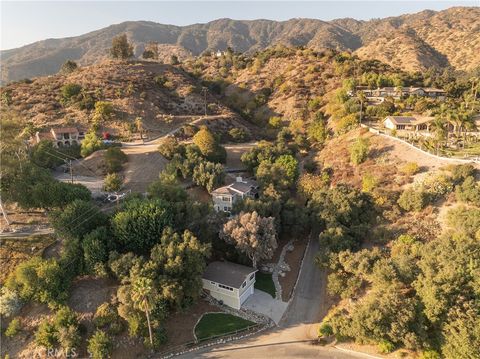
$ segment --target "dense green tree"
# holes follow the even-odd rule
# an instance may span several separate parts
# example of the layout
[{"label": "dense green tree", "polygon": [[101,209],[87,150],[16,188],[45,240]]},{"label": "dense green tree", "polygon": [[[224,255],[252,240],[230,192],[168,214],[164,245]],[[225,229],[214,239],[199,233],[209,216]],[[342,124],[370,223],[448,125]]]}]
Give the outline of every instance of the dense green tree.
[{"label": "dense green tree", "polygon": [[65,279],[62,269],[54,259],[45,260],[39,257],[33,257],[33,258],[18,265],[12,273],[7,277],[6,285],[9,289],[14,290],[19,293],[20,297],[25,300],[33,300],[51,305],[63,302],[67,297],[67,291],[69,284]]},{"label": "dense green tree", "polygon": [[110,120],[113,117],[114,113],[114,108],[112,103],[107,101],[96,101],[94,107],[94,112],[93,117],[92,119],[95,124],[101,124],[106,121]]},{"label": "dense green tree", "polygon": [[119,191],[122,187],[123,183],[122,177],[117,173],[110,173],[105,176],[104,181],[103,190],[107,192],[115,192]]},{"label": "dense green tree", "polygon": [[81,238],[98,227],[103,226],[107,223],[107,218],[94,203],[81,200],[75,200],[68,205],[61,211],[56,211],[51,214],[51,218],[52,224],[56,232],[69,238]]},{"label": "dense green tree", "polygon": [[472,301],[463,305],[464,307],[456,308],[449,313],[449,319],[442,332],[444,343],[442,346],[442,353],[446,359],[467,359],[480,357],[480,309],[478,304]]},{"label": "dense green tree", "polygon": [[210,193],[213,189],[222,185],[225,177],[224,167],[220,163],[206,162],[202,162],[194,167],[193,174],[192,178],[194,183],[207,189]]},{"label": "dense green tree", "polygon": [[399,206],[406,211],[419,211],[423,209],[427,203],[426,193],[421,190],[416,190],[412,188],[407,188],[400,196],[398,200]]},{"label": "dense green tree", "polygon": [[170,160],[172,159],[175,154],[179,154],[183,156],[185,154],[185,150],[184,146],[179,143],[175,137],[171,136],[170,136],[161,140],[161,141],[158,148],[159,152],[166,158]]},{"label": "dense green tree", "polygon": [[128,42],[127,35],[125,34],[115,36],[112,41],[112,46],[110,50],[110,54],[113,58],[118,59],[124,60],[130,58],[134,56],[133,50],[133,46]]},{"label": "dense green tree", "polygon": [[82,241],[82,246],[83,250],[86,269],[91,273],[94,273],[97,264],[104,264],[108,260],[108,256],[109,250],[114,246],[111,242],[112,240],[111,236],[106,227],[98,227],[91,232],[85,235]]},{"label": "dense green tree", "polygon": [[108,334],[101,330],[96,330],[93,334],[88,341],[88,351],[91,355],[93,359],[100,359],[109,358],[112,350],[113,346],[111,339]]},{"label": "dense green tree", "polygon": [[86,157],[96,151],[104,148],[104,144],[102,141],[99,136],[97,136],[95,132],[91,131],[86,134],[84,139],[81,144],[81,153],[82,157]]},{"label": "dense green tree", "polygon": [[132,251],[136,253],[147,253],[159,240],[159,235],[165,227],[173,224],[173,214],[170,206],[167,202],[157,199],[142,200],[134,199],[127,201],[123,209],[115,214],[112,219],[112,226],[114,234],[117,239],[121,249],[124,251]]},{"label": "dense green tree", "polygon": [[52,142],[48,140],[42,140],[32,148],[31,155],[31,160],[37,165],[44,168],[48,168],[52,169],[60,165],[65,163],[65,160],[61,160],[62,156],[55,150]]},{"label": "dense green tree", "polygon": [[118,147],[110,147],[105,151],[104,158],[105,168],[107,173],[117,172],[121,171],[123,165],[128,159],[127,155]]},{"label": "dense green tree", "polygon": [[463,182],[462,184],[456,186],[456,196],[458,200],[462,202],[469,203],[476,206],[480,206],[480,184],[476,182],[474,176],[468,176]]}]

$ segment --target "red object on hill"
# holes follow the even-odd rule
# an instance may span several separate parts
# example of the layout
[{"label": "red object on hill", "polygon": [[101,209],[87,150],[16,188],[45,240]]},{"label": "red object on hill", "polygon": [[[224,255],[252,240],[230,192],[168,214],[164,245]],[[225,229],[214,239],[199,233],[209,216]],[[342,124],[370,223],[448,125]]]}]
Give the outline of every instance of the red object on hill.
[{"label": "red object on hill", "polygon": [[109,132],[104,132],[103,131],[102,136],[104,140],[108,140],[112,137],[111,136]]}]

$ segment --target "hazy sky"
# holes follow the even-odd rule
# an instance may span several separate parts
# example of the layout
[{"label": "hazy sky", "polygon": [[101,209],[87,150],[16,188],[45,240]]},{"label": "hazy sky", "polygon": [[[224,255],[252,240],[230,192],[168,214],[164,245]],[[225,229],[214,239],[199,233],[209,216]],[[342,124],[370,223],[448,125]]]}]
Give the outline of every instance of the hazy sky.
[{"label": "hazy sky", "polygon": [[42,39],[75,36],[113,24],[129,20],[147,20],[169,24],[182,25],[207,22],[218,18],[286,20],[292,18],[313,18],[325,20],[347,17],[365,20],[416,12],[426,9],[440,10],[455,6],[479,6],[480,0],[460,1],[392,1],[388,0],[378,1],[311,1],[307,2],[293,1],[175,1],[27,1],[1,1],[1,49],[8,49],[22,46]]}]

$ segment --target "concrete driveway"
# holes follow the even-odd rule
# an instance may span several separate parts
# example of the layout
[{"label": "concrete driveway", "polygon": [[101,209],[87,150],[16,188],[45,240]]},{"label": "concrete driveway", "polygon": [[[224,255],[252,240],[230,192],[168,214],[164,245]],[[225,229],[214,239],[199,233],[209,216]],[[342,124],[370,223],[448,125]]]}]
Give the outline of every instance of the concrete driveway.
[{"label": "concrete driveway", "polygon": [[255,312],[260,313],[269,317],[278,325],[288,305],[288,303],[275,299],[269,294],[257,289],[255,289],[253,294],[244,302],[242,306],[251,310]]}]

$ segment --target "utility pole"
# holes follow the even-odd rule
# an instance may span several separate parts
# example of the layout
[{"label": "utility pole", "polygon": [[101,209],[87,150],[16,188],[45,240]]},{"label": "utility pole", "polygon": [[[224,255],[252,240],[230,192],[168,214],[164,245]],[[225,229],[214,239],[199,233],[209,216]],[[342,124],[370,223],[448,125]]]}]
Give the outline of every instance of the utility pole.
[{"label": "utility pole", "polygon": [[73,168],[72,164],[72,160],[70,158],[69,163],[69,167],[71,179],[71,183],[73,184],[74,183]]},{"label": "utility pole", "polygon": [[202,92],[204,95],[204,114],[206,118],[207,115],[207,95],[208,89],[206,87],[202,87]]}]

